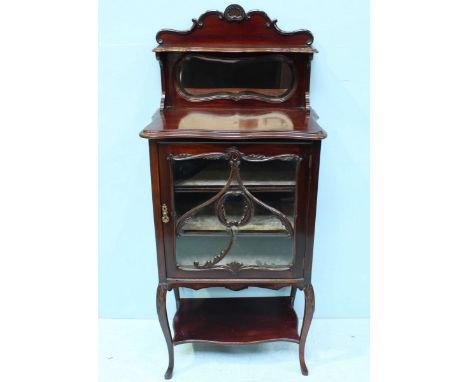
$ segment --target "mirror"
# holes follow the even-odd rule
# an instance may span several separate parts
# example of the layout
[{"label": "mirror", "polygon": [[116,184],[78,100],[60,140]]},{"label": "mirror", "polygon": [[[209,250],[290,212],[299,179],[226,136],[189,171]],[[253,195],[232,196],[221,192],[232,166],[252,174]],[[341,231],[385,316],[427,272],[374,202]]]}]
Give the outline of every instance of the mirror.
[{"label": "mirror", "polygon": [[216,57],[190,55],[181,60],[177,73],[178,90],[184,98],[193,101],[201,101],[224,98],[235,100],[249,98],[260,99],[275,102],[282,102],[291,94],[295,84],[294,68],[292,63],[287,57],[280,55],[259,56],[255,57],[222,58]]}]

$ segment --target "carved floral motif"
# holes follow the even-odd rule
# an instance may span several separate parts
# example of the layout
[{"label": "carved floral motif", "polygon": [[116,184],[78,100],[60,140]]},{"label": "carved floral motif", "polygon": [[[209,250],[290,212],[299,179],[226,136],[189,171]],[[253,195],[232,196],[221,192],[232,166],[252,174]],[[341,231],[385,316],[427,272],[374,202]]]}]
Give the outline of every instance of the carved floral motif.
[{"label": "carved floral motif", "polygon": [[212,268],[218,263],[228,254],[231,249],[234,242],[235,235],[233,230],[234,229],[230,228],[230,239],[226,247],[210,261],[205,262],[204,264],[200,265],[198,261],[196,261],[193,263],[196,268],[203,269],[208,269]]},{"label": "carved floral motif", "polygon": [[225,10],[223,15],[226,20],[231,21],[243,21],[246,16],[246,14],[243,8],[239,5],[235,4],[230,4]]}]

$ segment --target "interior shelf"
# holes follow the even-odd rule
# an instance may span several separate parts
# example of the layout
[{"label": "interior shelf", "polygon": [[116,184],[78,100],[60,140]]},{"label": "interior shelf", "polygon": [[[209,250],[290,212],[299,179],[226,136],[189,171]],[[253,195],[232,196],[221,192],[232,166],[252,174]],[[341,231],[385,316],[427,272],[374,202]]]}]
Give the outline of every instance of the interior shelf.
[{"label": "interior shelf", "polygon": [[[237,234],[243,235],[250,234],[269,234],[288,235],[288,232],[279,219],[272,215],[253,215],[249,224],[237,228]],[[183,227],[182,235],[193,235],[216,234],[226,235],[227,231],[226,227],[220,222],[216,216],[212,215],[200,215],[194,217],[186,222]],[[287,217],[293,227],[294,225],[294,220],[292,216],[287,216]]]},{"label": "interior shelf", "polygon": [[[232,262],[240,263],[249,266],[264,268],[269,268],[282,270],[291,268],[294,262],[294,238],[283,235],[269,235],[266,237],[263,235],[239,235],[235,239],[231,248],[228,253],[217,265],[226,265]],[[210,261],[226,247],[229,241],[228,234],[223,235],[182,235],[177,237],[175,245],[176,254],[176,261],[179,266],[189,270],[197,270],[194,266],[194,262],[201,264]]]},{"label": "interior shelf", "polygon": [[279,340],[299,343],[298,322],[296,314],[292,306],[290,297],[252,297],[250,298],[214,298],[180,299],[180,304],[173,321],[174,337],[174,344],[193,342],[206,342],[224,344],[236,344],[266,342]]},{"label": "interior shelf", "polygon": [[[192,192],[190,193],[199,192],[217,192],[221,190],[225,183],[220,184],[207,184],[200,186],[188,185],[177,185],[173,188],[177,193],[186,192]],[[295,192],[295,185],[271,185],[261,185],[259,184],[255,185],[251,185],[247,184],[249,191],[253,193],[278,192]],[[230,190],[235,191],[241,188],[235,185],[231,185]]]},{"label": "interior shelf", "polygon": [[[295,171],[291,169],[291,164],[278,163],[278,161],[274,161],[270,163],[245,163],[241,165],[240,172],[242,180],[245,186],[252,187],[286,187],[293,188],[295,185]],[[175,182],[175,186],[176,190],[180,188],[197,187],[220,187],[224,186],[229,176],[229,172],[227,164],[222,161],[213,161],[210,163],[200,168],[189,176],[181,178]]]}]

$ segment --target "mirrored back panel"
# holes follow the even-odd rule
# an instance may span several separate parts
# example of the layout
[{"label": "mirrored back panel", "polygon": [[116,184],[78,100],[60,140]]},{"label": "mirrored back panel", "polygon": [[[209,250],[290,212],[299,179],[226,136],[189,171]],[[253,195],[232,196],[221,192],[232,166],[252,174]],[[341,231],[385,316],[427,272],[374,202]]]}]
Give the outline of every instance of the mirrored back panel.
[{"label": "mirrored back panel", "polygon": [[296,76],[293,62],[285,56],[275,54],[266,56],[232,57],[234,58],[197,55],[188,55],[181,60],[177,69],[177,89],[180,95],[186,99],[193,102],[217,99],[257,99],[272,102],[281,102],[288,98],[294,90],[296,85]]}]

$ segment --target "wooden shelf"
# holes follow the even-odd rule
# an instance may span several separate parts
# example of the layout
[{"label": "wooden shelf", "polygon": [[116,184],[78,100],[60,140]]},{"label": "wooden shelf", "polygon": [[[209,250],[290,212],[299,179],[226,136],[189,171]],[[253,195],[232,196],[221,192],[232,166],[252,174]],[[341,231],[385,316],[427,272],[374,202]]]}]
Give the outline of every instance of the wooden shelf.
[{"label": "wooden shelf", "polygon": [[205,342],[223,344],[240,344],[279,341],[299,342],[298,328],[298,322],[296,314],[292,306],[290,297],[255,297],[251,298],[214,298],[180,299],[180,304],[173,321],[174,335],[174,345],[193,342]]},{"label": "wooden shelf", "polygon": [[[183,229],[180,234],[183,235],[205,235],[214,234],[227,235],[227,228],[218,219],[215,215],[198,215],[189,220],[183,225]],[[288,232],[279,219],[272,215],[254,215],[251,220],[247,225],[238,228],[237,233],[241,235],[250,234],[267,234],[288,235]],[[293,227],[294,225],[294,219],[291,215],[287,217]]]},{"label": "wooden shelf", "polygon": [[[278,163],[277,160],[272,162],[258,163],[249,163],[241,165],[240,172],[244,185],[248,187],[260,187],[266,190],[271,189],[288,187],[292,191],[295,187],[295,171],[289,168],[285,171],[284,167],[289,165],[284,163]],[[217,187],[219,188],[224,186],[228,178],[229,174],[228,164],[224,161],[213,161],[199,171],[187,178],[179,180],[175,182],[175,190],[182,188],[186,189],[192,187],[196,188],[211,187],[209,188]]]},{"label": "wooden shelf", "polygon": [[[212,186],[206,185],[208,186],[191,186],[185,187],[181,186],[177,186],[173,189],[177,192],[204,193],[206,192],[213,193],[220,191],[223,187],[220,185],[216,185]],[[283,192],[295,192],[295,186],[249,186],[248,190],[253,193],[263,193],[267,192],[269,193],[276,192],[280,193]],[[231,186],[230,190],[234,191],[241,190],[240,188],[235,186]]]},{"label": "wooden shelf", "polygon": [[304,53],[311,54],[318,53],[318,50],[312,47],[277,47],[261,46],[257,47],[235,46],[228,46],[202,46],[198,47],[186,46],[158,46],[152,50],[156,53],[163,52],[208,52],[231,53]]}]

